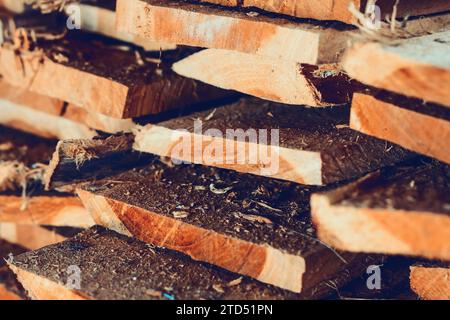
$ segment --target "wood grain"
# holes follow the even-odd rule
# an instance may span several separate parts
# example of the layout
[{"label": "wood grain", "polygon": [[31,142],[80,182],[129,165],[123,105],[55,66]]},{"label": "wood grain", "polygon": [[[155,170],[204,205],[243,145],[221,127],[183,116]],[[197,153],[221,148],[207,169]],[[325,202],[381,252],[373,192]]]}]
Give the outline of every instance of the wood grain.
[{"label": "wood grain", "polygon": [[[341,283],[343,273],[350,275],[359,273],[367,257],[342,254],[347,263],[343,263],[339,254],[316,241],[306,208],[297,215],[301,222],[289,221],[287,204],[293,201],[300,207],[309,202],[310,188],[297,187],[292,184],[276,182],[269,179],[198,166],[190,166],[182,165],[171,168],[160,162],[155,162],[139,170],[131,171],[104,180],[81,186],[77,191],[85,206],[91,213],[96,223],[126,235],[131,235],[144,242],[178,251],[188,255],[194,259],[216,265],[227,270],[251,277],[265,283],[308,296],[313,292],[319,293],[319,283],[323,283],[325,279],[334,279]],[[224,177],[229,176],[220,183],[227,185],[234,181],[234,186],[228,195],[222,191],[212,192],[210,187],[218,184],[216,177]],[[263,194],[267,193],[270,198],[259,201],[253,191],[259,188]],[[270,190],[277,190],[277,194],[285,194],[289,199],[286,203],[272,195]],[[252,192],[252,199],[261,206],[251,210],[246,201]],[[173,208],[170,202],[177,198],[177,206]],[[190,203],[195,203],[195,208],[189,207]],[[113,180],[114,184],[107,184],[108,180]],[[275,209],[278,217],[272,216]],[[163,175],[158,178],[158,172]],[[327,264],[322,268],[318,266]]]},{"label": "wood grain", "polygon": [[[171,62],[165,62],[155,59],[142,65],[137,62],[136,53],[132,50],[124,50],[107,42],[105,38],[79,33],[69,33],[65,39],[48,43],[43,42],[39,44],[43,51],[37,50],[32,52],[26,51],[17,52],[9,46],[3,46],[0,50],[0,71],[3,76],[3,80],[14,86],[26,89],[36,93],[58,99],[85,109],[91,112],[96,112],[118,119],[137,117],[189,106],[199,103],[223,98],[229,95],[228,93],[177,75],[170,70]],[[108,50],[109,54],[105,57],[104,50]]]},{"label": "wood grain", "polygon": [[412,290],[423,300],[450,300],[450,270],[449,266],[428,264],[424,265],[418,264],[410,267],[410,285]]},{"label": "wood grain", "polygon": [[[351,111],[350,126],[351,128],[369,135],[398,144],[408,149],[440,160],[450,164],[450,155],[448,152],[447,142],[450,141],[450,124],[449,119],[444,119],[412,110],[406,109],[391,103],[380,100],[370,95],[356,93],[353,98]],[[426,113],[427,105],[420,105],[415,101],[410,105],[418,105],[418,110],[422,110]]]},{"label": "wood grain", "polygon": [[9,290],[4,286],[0,284],[0,301],[11,301],[24,300],[20,297],[15,293]]},{"label": "wood grain", "polygon": [[409,39],[395,46],[391,46],[374,43],[356,45],[347,52],[342,63],[344,68],[350,76],[366,84],[408,96],[419,98],[426,101],[438,103],[443,105],[450,106],[450,61],[450,47],[448,43],[450,39],[450,31]]},{"label": "wood grain", "polygon": [[312,185],[322,185],[360,176],[372,170],[406,159],[413,155],[398,147],[389,145],[384,142],[353,131],[348,128],[348,117],[346,107],[322,108],[294,108],[290,106],[267,103],[251,99],[243,99],[236,103],[218,108],[214,111],[199,112],[192,115],[145,126],[136,130],[134,149],[177,160],[206,165]]},{"label": "wood grain", "polygon": [[448,199],[447,193],[449,182],[448,168],[439,166],[424,167],[416,164],[406,172],[399,171],[395,174],[391,174],[392,169],[372,174],[348,186],[323,194],[314,194],[311,201],[313,220],[318,229],[318,234],[321,239],[334,247],[354,252],[370,252],[416,256],[434,259],[450,260],[450,215],[445,203]]},{"label": "wood grain", "polygon": [[191,78],[225,89],[230,89],[268,100],[287,104],[315,106],[326,106],[342,104],[349,102],[352,94],[352,82],[341,71],[337,65],[323,65],[318,67],[300,64],[293,62],[287,62],[261,56],[242,53],[234,51],[215,49],[208,49],[192,55],[174,64],[173,70],[183,76]]},{"label": "wood grain", "polygon": [[18,280],[25,288],[30,298],[34,300],[89,300],[88,298],[81,295],[56,282],[51,281],[47,279],[18,268],[11,264],[9,264],[9,268],[14,272]]},{"label": "wood grain", "polygon": [[87,228],[93,225],[93,220],[87,211],[77,197],[63,196],[33,196],[27,199],[20,196],[8,195],[0,195],[0,223],[13,223],[23,225],[44,225],[64,227],[72,227]]},{"label": "wood grain", "polygon": [[65,103],[61,100],[38,94],[23,88],[11,86],[6,81],[0,81],[0,101],[2,104],[0,111],[0,123],[17,129],[35,134],[45,138],[55,139],[87,139],[92,138],[97,135],[96,130],[108,133],[126,132],[130,132],[136,125],[132,119],[117,119],[94,112],[90,112],[83,108],[78,107],[72,104]]},{"label": "wood grain", "polygon": [[[176,45],[152,41],[140,38],[124,32],[117,31],[115,26],[116,22],[116,15],[115,11],[88,3],[81,3],[77,5],[80,10],[81,24],[81,29],[84,30],[97,33],[116,39],[135,44],[142,47],[147,51],[172,50],[176,50]],[[71,13],[66,10],[69,15]]]},{"label": "wood grain", "polygon": [[185,2],[173,1],[145,0],[117,0],[117,26],[119,30],[159,41],[209,48],[234,50],[246,53],[262,55],[273,58],[310,64],[337,63],[339,57],[347,46],[348,32],[306,23],[294,23],[284,19],[270,18],[261,16],[253,17],[239,11],[234,11],[202,5],[192,5]]},{"label": "wood grain", "polygon": [[36,225],[21,225],[19,224],[6,222],[6,223],[0,222],[0,238],[14,244],[16,244],[26,248],[30,250],[34,250],[42,248],[52,244],[59,243],[67,238],[55,232]]}]

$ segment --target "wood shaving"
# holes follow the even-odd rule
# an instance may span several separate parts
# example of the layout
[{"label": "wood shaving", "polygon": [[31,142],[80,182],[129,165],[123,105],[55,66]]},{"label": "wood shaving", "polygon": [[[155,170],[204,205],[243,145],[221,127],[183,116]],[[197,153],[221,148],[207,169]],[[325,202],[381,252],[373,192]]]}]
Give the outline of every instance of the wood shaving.
[{"label": "wood shaving", "polygon": [[214,109],[209,115],[204,118],[204,121],[208,121],[212,119],[213,118],[215,114],[217,109]]},{"label": "wood shaving", "polygon": [[212,193],[220,195],[225,194],[231,190],[232,190],[233,187],[229,187],[221,189],[216,188],[214,185],[215,184],[210,184],[209,188],[211,192],[214,192]]},{"label": "wood shaving", "polygon": [[274,208],[270,206],[269,205],[262,202],[256,201],[252,201],[255,203],[259,205],[260,206],[273,211],[280,212],[281,214],[282,210]]},{"label": "wood shaving", "polygon": [[13,149],[14,147],[12,143],[11,142],[8,142],[0,144],[0,151],[9,151]]},{"label": "wood shaving", "polygon": [[145,292],[145,294],[151,297],[160,298],[163,296],[162,292],[155,290],[151,289],[147,289]]},{"label": "wood shaving", "polygon": [[189,216],[189,212],[185,211],[173,211],[172,214],[175,217],[173,218],[179,219],[183,219],[188,217]]},{"label": "wood shaving", "polygon": [[145,64],[145,63],[139,51],[137,50],[135,50],[136,63],[140,66],[144,66]]},{"label": "wood shaving", "polygon": [[69,61],[68,57],[67,57],[60,53],[56,53],[58,54],[54,54],[53,57],[54,61],[58,62],[59,63],[68,63]]},{"label": "wood shaving", "polygon": [[229,282],[228,285],[230,287],[240,285],[242,282],[243,277],[240,277],[236,279]]},{"label": "wood shaving", "polygon": [[270,225],[274,223],[269,219],[265,217],[254,215],[248,214],[244,214],[237,212],[235,214],[234,212],[234,216],[238,218],[242,218],[249,221],[254,222],[256,222],[264,224],[268,224]]},{"label": "wood shaving", "polygon": [[212,287],[214,290],[220,293],[224,293],[225,292],[220,284],[214,284]]},{"label": "wood shaving", "polygon": [[250,17],[255,17],[259,16],[259,13],[257,12],[249,12],[245,14]]}]

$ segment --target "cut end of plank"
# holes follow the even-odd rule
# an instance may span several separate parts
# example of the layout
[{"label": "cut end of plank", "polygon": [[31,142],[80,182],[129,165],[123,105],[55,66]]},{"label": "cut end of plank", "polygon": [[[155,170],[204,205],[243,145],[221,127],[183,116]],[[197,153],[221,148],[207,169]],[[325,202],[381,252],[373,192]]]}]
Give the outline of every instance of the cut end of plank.
[{"label": "cut end of plank", "polygon": [[450,266],[428,265],[421,265],[416,265],[410,267],[410,285],[412,290],[423,300],[450,300]]},{"label": "cut end of plank", "polygon": [[[369,175],[352,184],[324,194],[313,194],[311,202],[313,220],[318,230],[318,235],[322,240],[339,249],[354,252],[360,252],[388,254],[396,254],[422,257],[432,259],[450,260],[450,247],[449,243],[450,225],[450,214],[445,204],[441,199],[448,190],[446,178],[448,169],[443,165],[428,165],[422,166],[416,163],[413,167],[388,168]],[[427,197],[433,197],[425,200],[420,188],[427,188]]]},{"label": "cut end of plank", "polygon": [[63,285],[32,273],[15,266],[11,264],[8,264],[9,268],[14,272],[18,280],[22,285],[25,289],[29,297],[34,300],[90,300],[87,298],[79,294],[75,291]]},{"label": "cut end of plank", "polygon": [[349,102],[353,90],[351,81],[341,71],[336,65],[323,65],[319,67],[308,65],[303,65],[293,62],[288,62],[256,55],[241,53],[227,50],[207,49],[192,55],[174,64],[172,69],[179,74],[225,89],[238,91],[267,100],[292,105],[304,105],[317,107],[344,104]]}]

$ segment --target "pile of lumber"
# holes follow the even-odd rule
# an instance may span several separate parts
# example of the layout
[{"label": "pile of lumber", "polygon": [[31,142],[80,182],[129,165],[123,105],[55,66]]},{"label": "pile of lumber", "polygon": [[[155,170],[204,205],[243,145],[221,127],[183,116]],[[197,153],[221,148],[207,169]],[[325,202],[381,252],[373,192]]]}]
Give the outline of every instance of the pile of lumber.
[{"label": "pile of lumber", "polygon": [[0,60],[0,299],[142,300],[229,299],[450,299],[450,3],[446,1],[380,1],[158,0],[2,1],[0,5],[2,28]]}]

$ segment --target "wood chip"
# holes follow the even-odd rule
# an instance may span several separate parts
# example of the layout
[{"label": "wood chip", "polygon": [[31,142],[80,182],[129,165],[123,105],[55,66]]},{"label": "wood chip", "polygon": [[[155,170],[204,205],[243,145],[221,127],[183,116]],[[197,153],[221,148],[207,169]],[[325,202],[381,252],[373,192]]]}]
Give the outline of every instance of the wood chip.
[{"label": "wood chip", "polygon": [[189,212],[185,211],[173,211],[172,214],[175,217],[173,218],[179,219],[183,219],[188,217],[189,216]]}]

